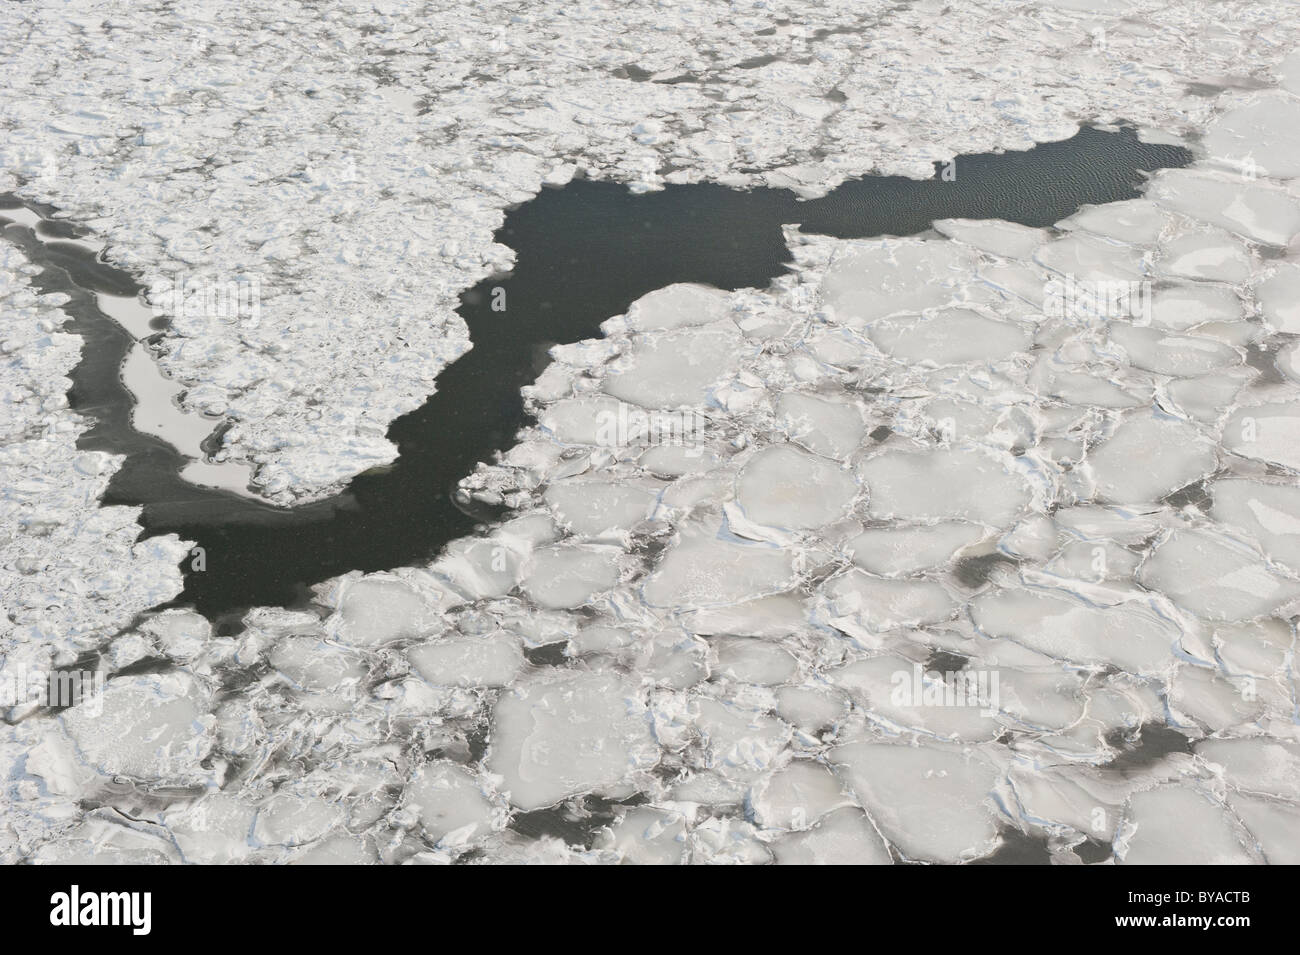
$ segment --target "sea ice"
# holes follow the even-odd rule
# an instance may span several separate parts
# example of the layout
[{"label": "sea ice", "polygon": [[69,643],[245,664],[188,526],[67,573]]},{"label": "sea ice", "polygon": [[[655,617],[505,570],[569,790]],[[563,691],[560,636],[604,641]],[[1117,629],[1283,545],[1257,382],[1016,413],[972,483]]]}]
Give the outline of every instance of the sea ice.
[{"label": "sea ice", "polygon": [[100,699],[86,701],[63,712],[62,724],[86,764],[101,774],[171,782],[184,782],[207,779],[208,773],[199,765],[211,749],[213,721],[206,692],[199,682],[182,671],[117,678],[108,682]]},{"label": "sea ice", "polygon": [[870,514],[877,519],[896,519],[924,521],[954,519],[997,526],[1009,523],[1031,501],[1030,489],[1022,477],[997,461],[993,456],[974,450],[942,449],[924,452],[885,451],[865,461],[859,470],[868,488]]},{"label": "sea ice", "polygon": [[[1125,839],[1125,851],[1117,854],[1120,862],[1130,865],[1177,864],[1215,865],[1248,864],[1253,861],[1242,845],[1242,833],[1233,827],[1225,808],[1209,795],[1189,786],[1167,786],[1135,794],[1131,799],[1126,817],[1130,832]],[[1196,837],[1189,846],[1188,832],[1196,832]]]},{"label": "sea ice", "polygon": [[499,827],[504,814],[483,791],[481,783],[461,766],[445,761],[430,761],[419,768],[404,790],[404,800],[417,814],[425,836],[433,843],[462,844]]},{"label": "sea ice", "polygon": [[769,526],[798,529],[820,527],[842,516],[859,491],[853,474],[824,459],[809,454],[789,445],[774,445],[762,450],[747,462],[736,483],[736,500],[748,519]]},{"label": "sea ice", "polygon": [[844,808],[828,814],[810,829],[788,833],[776,841],[772,847],[779,865],[887,865],[893,863],[887,847],[866,816],[857,808]]},{"label": "sea ice", "polygon": [[996,835],[990,795],[998,772],[978,753],[964,753],[948,748],[861,742],[834,748],[829,756],[849,786],[887,838],[908,859],[937,862],[954,862],[979,856],[992,848]]},{"label": "sea ice", "polygon": [[580,672],[544,675],[522,682],[504,693],[495,706],[488,767],[503,778],[501,788],[513,806],[526,810],[544,808],[574,794],[612,792],[632,774],[650,768],[661,754],[651,735],[641,691],[614,673]]},{"label": "sea ice", "polygon": [[949,521],[926,525],[868,527],[848,542],[847,549],[855,564],[876,575],[885,576],[904,575],[945,565],[960,548],[972,544],[984,536],[984,532],[978,525]]},{"label": "sea ice", "polygon": [[1289,401],[1237,407],[1223,425],[1223,447],[1241,456],[1277,464],[1293,470],[1300,470],[1300,401]]},{"label": "sea ice", "polygon": [[747,543],[723,537],[717,528],[687,525],[680,530],[678,539],[671,545],[654,573],[646,580],[643,590],[644,599],[651,606],[691,608],[731,603],[785,591],[794,581],[794,559],[792,553],[767,544]]},{"label": "sea ice", "polygon": [[1112,662],[1133,673],[1154,673],[1173,664],[1173,654],[1180,632],[1174,625],[1137,603],[1120,604],[1112,607],[1096,607],[1066,596],[1028,591],[1005,590],[979,596],[972,602],[970,611],[977,628],[992,637],[1003,637],[1055,658],[1085,665],[1104,665]]},{"label": "sea ice", "polygon": [[973,257],[954,243],[886,240],[873,243],[859,243],[837,256],[822,281],[822,296],[837,320],[856,328],[867,326],[881,318],[903,312],[918,312],[924,309],[945,304],[954,296],[954,276],[972,265]]},{"label": "sea ice", "polygon": [[1107,500],[1121,504],[1152,502],[1211,473],[1217,462],[1214,445],[1193,427],[1176,419],[1149,413],[1140,413],[1124,420],[1105,441],[1088,453],[1087,462],[1096,483],[1098,494]]},{"label": "sea ice", "polygon": [[681,406],[700,406],[708,403],[711,386],[729,375],[742,353],[743,339],[733,328],[710,327],[654,335],[642,340],[624,367],[615,367],[605,380],[604,391],[616,398],[651,409],[675,408]]},{"label": "sea ice", "polygon": [[1282,577],[1271,571],[1259,557],[1243,546],[1208,530],[1187,529],[1175,531],[1156,545],[1152,554],[1142,566],[1138,578],[1146,587],[1166,593],[1176,603],[1198,616],[1221,621],[1244,620],[1268,614],[1300,598],[1300,583]]},{"label": "sea ice", "polygon": [[869,329],[870,338],[881,350],[897,359],[911,363],[932,363],[939,366],[980,361],[999,361],[1025,349],[1029,341],[1029,332],[1012,324],[987,318],[969,309],[947,309],[923,318],[902,318],[876,321]]}]

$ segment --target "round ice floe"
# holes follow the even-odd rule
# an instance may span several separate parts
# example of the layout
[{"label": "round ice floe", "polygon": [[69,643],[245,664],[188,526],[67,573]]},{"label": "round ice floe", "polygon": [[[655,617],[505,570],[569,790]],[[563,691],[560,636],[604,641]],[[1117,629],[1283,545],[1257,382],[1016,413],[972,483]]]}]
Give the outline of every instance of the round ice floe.
[{"label": "round ice floe", "polygon": [[427,682],[436,685],[473,687],[509,685],[523,667],[525,661],[518,637],[508,633],[498,633],[485,636],[452,637],[406,648],[406,655],[412,666]]},{"label": "round ice floe", "polygon": [[1221,772],[1225,782],[1236,789],[1293,799],[1300,790],[1300,748],[1297,744],[1268,739],[1253,738],[1249,739],[1207,739],[1196,746],[1196,753],[1214,769]]},{"label": "round ice floe", "polygon": [[460,593],[472,599],[505,595],[515,588],[520,568],[521,552],[501,539],[468,538],[453,541],[429,570],[442,577]]},{"label": "round ice floe", "polygon": [[1204,529],[1177,530],[1157,546],[1141,568],[1139,579],[1144,586],[1164,593],[1178,604],[1196,615],[1214,620],[1236,620],[1249,619],[1271,613],[1279,607],[1300,598],[1300,583],[1277,576],[1254,554],[1244,547]]},{"label": "round ice floe", "polygon": [[1059,398],[1068,403],[1083,406],[1097,406],[1105,408],[1131,408],[1147,402],[1126,391],[1118,385],[1095,374],[1071,370],[1051,355],[1041,354],[1036,362],[1030,376],[1028,383],[1033,390],[1046,397]]},{"label": "round ice floe", "polygon": [[1174,678],[1169,684],[1167,698],[1180,723],[1194,721],[1209,732],[1221,732],[1256,724],[1268,705],[1258,692],[1263,687],[1266,691],[1272,684],[1255,684],[1253,692],[1244,692],[1249,684],[1225,678],[1213,668],[1184,664],[1178,668]]},{"label": "round ice floe", "polygon": [[559,521],[575,534],[587,536],[597,535],[616,530],[625,530],[646,519],[653,510],[658,495],[653,489],[629,483],[613,483],[606,481],[563,481],[552,484],[544,493],[544,500],[556,510]]},{"label": "round ice floe", "polygon": [[822,589],[827,599],[832,625],[840,626],[845,618],[851,618],[869,631],[881,632],[901,627],[909,627],[935,623],[950,617],[957,605],[941,584],[931,580],[877,578],[855,568],[850,570],[827,581]]},{"label": "round ice floe", "polygon": [[842,458],[858,449],[866,430],[866,425],[858,406],[844,401],[831,401],[797,393],[786,393],[779,399],[776,409],[777,419],[793,441],[819,454]]},{"label": "round ice floe", "polygon": [[1225,448],[1241,456],[1278,464],[1296,470],[1300,470],[1300,400],[1239,408],[1231,414],[1224,426],[1222,442]]},{"label": "round ice floe", "polygon": [[850,707],[850,700],[846,694],[833,687],[819,685],[815,686],[786,686],[777,690],[778,712],[781,718],[809,734],[819,734],[823,730],[834,725],[846,716]]},{"label": "round ice floe", "polygon": [[744,348],[744,338],[735,329],[703,328],[638,337],[634,341],[629,358],[621,369],[611,371],[604,383],[605,393],[651,410],[703,405],[708,402],[711,386],[731,374],[738,365]]},{"label": "round ice floe", "polygon": [[774,445],[759,452],[746,464],[737,481],[736,499],[748,520],[768,526],[800,529],[823,526],[842,516],[857,494],[858,486],[852,473],[825,459],[815,456],[789,445]]},{"label": "round ice floe", "polygon": [[1253,102],[1232,109],[1218,118],[1204,136],[1203,145],[1211,156],[1238,164],[1253,161],[1256,174],[1279,178],[1300,177],[1300,104],[1293,98],[1274,94],[1260,97]]},{"label": "round ice floe", "polygon": [[669,548],[655,572],[647,580],[643,589],[644,599],[650,606],[688,608],[734,603],[787,590],[794,581],[792,554],[783,549],[763,544],[753,544],[722,536],[717,528],[690,525],[681,529],[679,539]]},{"label": "round ice floe", "polygon": [[416,636],[436,625],[437,615],[411,586],[399,578],[381,574],[343,581],[339,591],[337,615],[330,621],[332,635],[341,642],[357,646],[377,646],[399,639]]},{"label": "round ice floe", "polygon": [[499,812],[483,791],[477,778],[463,767],[447,761],[432,761],[421,766],[406,787],[404,794],[405,804],[416,811],[425,836],[433,842],[460,845],[501,827],[498,823]]},{"label": "round ice floe", "polygon": [[1258,371],[1248,366],[1240,365],[1221,369],[1206,375],[1170,381],[1166,387],[1166,394],[1175,402],[1177,407],[1198,422],[1215,426],[1233,404],[1236,396],[1246,384],[1258,375]]},{"label": "round ice floe", "polygon": [[1113,664],[1132,673],[1149,673],[1170,666],[1174,646],[1180,635],[1178,628],[1141,605],[1132,603],[1106,607],[1093,606],[1068,597],[1023,590],[1006,590],[979,596],[971,603],[971,616],[977,627],[989,636],[1009,639],[1038,652],[1068,662],[1087,664]]},{"label": "round ice floe", "polygon": [[1214,445],[1193,427],[1179,420],[1151,414],[1140,414],[1121,423],[1110,437],[1088,453],[1087,462],[1096,483],[1099,496],[1117,503],[1152,502],[1211,473],[1218,466]]},{"label": "round ice floe", "polygon": [[563,609],[581,606],[597,594],[607,590],[618,582],[620,574],[615,558],[621,552],[607,547],[562,544],[536,550],[525,567],[521,588],[534,602],[547,609]]},{"label": "round ice floe", "polygon": [[1293,263],[1281,263],[1269,277],[1255,286],[1255,292],[1262,312],[1269,325],[1276,331],[1291,334],[1300,334],[1300,266]]},{"label": "round ice floe", "polygon": [[953,519],[993,525],[1009,524],[1030,501],[1030,491],[1022,477],[1004,467],[991,457],[977,451],[960,449],[941,449],[921,452],[886,451],[868,460],[861,466],[861,475],[868,486],[870,514],[877,518],[922,520]]},{"label": "round ice floe", "polygon": [[997,361],[1024,350],[1030,342],[1030,332],[1023,327],[985,317],[968,309],[947,309],[926,317],[908,317],[879,321],[871,326],[868,333],[873,342],[886,353],[899,360],[910,363],[926,363],[940,366],[975,361]]},{"label": "round ice floe", "polygon": [[1157,241],[1169,217],[1165,212],[1147,198],[1085,206],[1077,213],[1056,224],[1057,228],[1066,230],[1079,229],[1130,244],[1149,245]]},{"label": "round ice floe", "polygon": [[630,306],[627,313],[627,325],[636,330],[665,329],[710,324],[729,316],[729,292],[708,286],[683,283],[668,286],[644,295]]},{"label": "round ice floe", "polygon": [[1181,330],[1208,322],[1233,322],[1241,318],[1242,312],[1240,301],[1232,290],[1215,286],[1179,285],[1156,290],[1152,299],[1152,319],[1154,324],[1167,328]]},{"label": "round ice floe", "polygon": [[1277,369],[1294,381],[1300,382],[1300,341],[1295,341],[1279,350],[1275,362]]},{"label": "round ice floe", "polygon": [[1217,281],[1235,284],[1243,282],[1252,274],[1252,261],[1245,248],[1239,240],[1222,233],[1186,234],[1161,245],[1157,268],[1161,274],[1175,277]]},{"label": "round ice floe", "polygon": [[1094,236],[1082,233],[1075,233],[1053,241],[1042,247],[1035,257],[1037,262],[1064,276],[1071,276],[1077,281],[1132,281],[1144,278],[1143,250],[1119,244]]},{"label": "round ice floe", "polygon": [[83,760],[100,773],[150,779],[172,779],[203,776],[199,762],[207,756],[212,744],[211,731],[214,721],[209,714],[207,696],[197,681],[184,672],[175,671],[120,678],[108,681],[101,694],[85,697],[80,704],[61,713],[64,727]]},{"label": "round ice floe", "polygon": [[944,304],[952,299],[956,283],[962,274],[973,270],[977,258],[973,254],[954,243],[943,241],[904,241],[884,240],[877,243],[854,245],[837,257],[826,272],[822,285],[823,299],[838,321],[859,327],[891,314],[913,312]]},{"label": "round ice floe", "polygon": [[495,706],[488,767],[503,778],[502,786],[512,804],[524,810],[543,808],[575,794],[604,791],[619,784],[632,773],[651,767],[659,758],[659,747],[654,741],[639,688],[611,673],[551,673],[504,693]]},{"label": "round ice floe", "polygon": [[1130,865],[1171,864],[1220,865],[1252,863],[1253,859],[1243,846],[1242,838],[1245,834],[1231,824],[1226,808],[1210,795],[1188,785],[1164,787],[1134,794],[1129,803],[1125,821],[1132,830],[1125,842],[1127,850],[1117,854],[1119,863]]},{"label": "round ice floe", "polygon": [[1256,539],[1271,559],[1285,565],[1294,572],[1300,573],[1300,487],[1290,484],[1268,484],[1247,480],[1224,480],[1215,483],[1212,490],[1213,503],[1212,514],[1217,521],[1244,529]]},{"label": "round ice floe", "polygon": [[1259,242],[1284,246],[1300,231],[1300,201],[1274,186],[1261,181],[1251,182],[1238,175],[1209,175],[1196,170],[1174,170],[1164,171],[1157,175],[1147,194],[1162,206],[1227,229]]},{"label": "round ice floe", "polygon": [[979,756],[946,748],[872,743],[851,743],[832,750],[829,758],[888,839],[909,859],[948,862],[981,855],[992,848],[997,832],[988,797],[998,776],[996,770]]},{"label": "round ice floe", "polygon": [[539,426],[545,431],[550,432],[556,441],[562,444],[617,446],[622,443],[619,433],[619,423],[629,421],[628,412],[622,402],[607,396],[593,395],[579,398],[562,399],[547,406],[539,417]]},{"label": "round ice floe", "polygon": [[1241,355],[1231,346],[1203,337],[1170,335],[1157,328],[1136,326],[1113,321],[1108,328],[1111,340],[1123,348],[1133,366],[1164,375],[1187,377],[1199,375],[1224,366],[1241,362]]},{"label": "round ice floe", "polygon": [[855,564],[872,573],[882,576],[905,574],[946,564],[957,550],[974,542],[984,536],[984,531],[976,525],[958,522],[940,522],[935,524],[910,527],[889,526],[868,528],[849,542],[847,548]]}]

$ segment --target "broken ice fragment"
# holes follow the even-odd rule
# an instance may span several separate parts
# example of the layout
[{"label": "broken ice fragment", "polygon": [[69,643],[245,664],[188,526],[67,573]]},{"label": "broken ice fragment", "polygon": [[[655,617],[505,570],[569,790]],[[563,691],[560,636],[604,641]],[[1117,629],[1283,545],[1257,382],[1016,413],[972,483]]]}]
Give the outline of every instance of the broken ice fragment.
[{"label": "broken ice fragment", "polygon": [[762,525],[798,529],[820,527],[841,517],[858,492],[858,486],[853,474],[831,462],[788,445],[775,445],[763,449],[747,462],[737,482],[736,499],[748,519]]},{"label": "broken ice fragment", "polygon": [[1009,524],[1030,501],[1030,491],[1024,479],[1001,464],[990,455],[974,450],[942,449],[928,452],[885,451],[866,461],[860,469],[869,490],[869,509],[873,517],[917,520],[958,519],[993,525]]},{"label": "broken ice fragment", "polygon": [[398,639],[416,636],[433,626],[438,615],[411,586],[399,578],[384,574],[375,574],[363,578],[343,581],[338,592],[338,611],[330,623],[331,632],[339,641],[358,646],[378,646]]},{"label": "broken ice fragment", "polygon": [[1008,590],[979,596],[971,603],[971,615],[976,625],[989,636],[1006,638],[1058,659],[1077,663],[1099,665],[1114,664],[1135,673],[1151,673],[1165,668],[1173,662],[1172,652],[1180,630],[1137,603],[1105,607],[1092,606],[1070,598],[1025,590]]},{"label": "broken ice fragment", "polygon": [[618,549],[586,545],[562,544],[537,549],[532,555],[525,568],[521,589],[540,606],[549,609],[573,608],[588,603],[595,595],[608,589],[618,582],[620,573],[615,557],[620,553]]},{"label": "broken ice fragment", "polygon": [[785,591],[793,581],[793,555],[788,551],[768,545],[745,543],[733,538],[725,538],[715,529],[697,525],[686,525],[681,530],[678,540],[670,546],[656,570],[647,580],[643,589],[644,599],[651,606],[690,608],[730,603]]},{"label": "broken ice fragment", "polygon": [[848,542],[847,550],[856,565],[878,576],[894,576],[945,565],[958,550],[982,538],[985,533],[978,525],[947,521],[930,525],[869,527]]},{"label": "broken ice fragment", "polygon": [[640,688],[612,673],[581,672],[546,674],[505,691],[495,706],[488,767],[503,778],[502,788],[513,805],[525,810],[544,808],[572,795],[602,791],[622,782],[633,772],[651,767],[659,758],[659,748],[652,738]]},{"label": "broken ice fragment", "polygon": [[524,666],[525,662],[519,639],[510,633],[499,633],[486,636],[453,637],[407,647],[406,656],[416,671],[430,684],[470,687],[475,686],[489,687],[509,685]]},{"label": "broken ice fragment", "polygon": [[1139,579],[1144,586],[1165,593],[1176,603],[1198,616],[1213,620],[1225,621],[1249,619],[1271,613],[1281,606],[1300,598],[1300,583],[1283,578],[1274,573],[1254,554],[1244,547],[1208,530],[1188,529],[1175,531],[1156,547],[1139,572]]},{"label": "broken ice fragment", "polygon": [[404,797],[406,804],[415,810],[426,838],[435,843],[446,841],[454,845],[460,845],[500,827],[498,819],[501,814],[484,794],[476,777],[463,767],[443,760],[434,760],[420,766],[406,787]]},{"label": "broken ice fragment", "polygon": [[1099,495],[1116,503],[1152,502],[1211,473],[1217,464],[1214,445],[1193,427],[1176,419],[1154,414],[1140,414],[1124,420],[1108,438],[1087,455],[1087,464],[1095,479]]},{"label": "broken ice fragment", "polygon": [[898,360],[914,364],[932,364],[940,366],[977,361],[999,361],[1027,348],[1031,336],[1026,329],[1006,322],[987,318],[970,309],[946,309],[927,317],[905,317],[881,320],[871,325],[868,332],[873,342],[883,351]]},{"label": "broken ice fragment", "polygon": [[890,865],[892,859],[885,844],[863,812],[856,808],[844,808],[827,814],[811,829],[788,833],[773,843],[772,848],[778,865]]},{"label": "broken ice fragment", "polygon": [[635,330],[670,329],[688,326],[711,324],[727,317],[729,313],[729,293],[709,286],[682,283],[667,286],[649,293],[632,303],[627,312],[627,325]]},{"label": "broken ice fragment", "polygon": [[998,773],[981,755],[941,747],[862,743],[849,743],[832,750],[829,758],[890,841],[909,859],[939,862],[954,862],[980,855],[991,849],[998,833],[988,799]]},{"label": "broken ice fragment", "polygon": [[179,780],[201,778],[208,774],[199,765],[211,749],[213,721],[205,691],[194,678],[180,671],[117,678],[108,682],[99,699],[91,698],[61,713],[63,726],[86,762],[101,773],[147,779]]},{"label": "broken ice fragment", "polygon": [[[1133,794],[1125,817],[1131,831],[1124,841],[1126,850],[1117,854],[1121,863],[1129,865],[1168,864],[1174,863],[1208,865],[1249,864],[1253,861],[1242,845],[1239,832],[1230,824],[1226,809],[1209,795],[1189,786],[1167,786]],[[1195,833],[1195,839],[1188,839],[1188,833]]]},{"label": "broken ice fragment", "polygon": [[743,337],[732,327],[712,327],[638,336],[623,367],[610,373],[605,380],[604,390],[607,394],[645,408],[660,409],[702,405],[708,402],[710,386],[731,374],[746,350]]}]

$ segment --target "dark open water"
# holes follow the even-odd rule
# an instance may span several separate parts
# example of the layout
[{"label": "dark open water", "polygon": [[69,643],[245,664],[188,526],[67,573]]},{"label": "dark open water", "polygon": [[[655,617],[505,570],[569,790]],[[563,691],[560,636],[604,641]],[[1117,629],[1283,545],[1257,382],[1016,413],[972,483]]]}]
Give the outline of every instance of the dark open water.
[{"label": "dark open water", "polygon": [[[958,157],[955,182],[872,176],[845,183],[824,198],[802,203],[785,190],[738,191],[710,184],[671,186],[660,192],[635,196],[620,185],[578,180],[561,189],[549,189],[509,213],[496,239],[517,251],[517,265],[509,276],[487,280],[463,294],[459,312],[468,325],[474,348],[439,375],[437,393],[419,409],[394,421],[388,433],[401,452],[393,467],[359,476],[337,498],[291,509],[278,508],[224,492],[193,487],[177,477],[184,460],[170,445],[130,428],[130,398],[117,373],[132,339],[95,307],[92,290],[131,295],[138,290],[130,276],[95,261],[75,245],[38,242],[28,230],[12,226],[4,232],[44,268],[38,285],[70,294],[71,329],[88,341],[69,396],[73,407],[98,419],[79,446],[127,455],[127,462],[111,483],[103,504],[143,505],[144,537],[175,533],[206,548],[206,572],[187,572],[185,591],[175,600],[217,620],[255,605],[292,605],[306,599],[309,585],[350,570],[371,571],[430,561],[449,540],[468,534],[491,513],[467,514],[451,499],[457,482],[507,446],[528,422],[519,392],[547,365],[549,345],[595,337],[600,323],[649,291],[677,282],[701,282],[722,288],[765,287],[790,262],[780,226],[799,222],[805,231],[845,238],[917,234],[941,218],[995,218],[1048,227],[1082,205],[1135,198],[1144,171],[1186,165],[1193,156],[1179,147],[1142,144],[1131,130],[1111,133],[1085,128],[1069,140],[1037,146],[1030,151]],[[491,311],[491,288],[505,287],[509,311]]]}]

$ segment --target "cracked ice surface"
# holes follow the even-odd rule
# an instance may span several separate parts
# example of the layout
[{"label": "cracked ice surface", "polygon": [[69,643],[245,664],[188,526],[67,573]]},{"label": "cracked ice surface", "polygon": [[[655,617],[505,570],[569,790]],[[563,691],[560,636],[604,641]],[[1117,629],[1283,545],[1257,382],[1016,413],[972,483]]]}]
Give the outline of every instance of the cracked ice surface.
[{"label": "cracked ice surface", "polygon": [[[539,423],[468,486],[514,508],[510,520],[450,545],[434,564],[329,581],[311,609],[255,608],[232,637],[182,609],[133,617],[176,592],[181,543],[159,538],[136,546],[130,509],[96,507],[115,460],[75,452],[79,421],[61,403],[77,348],[52,297],[29,292],[21,258],[4,244],[5,351],[7,503],[5,667],[66,662],[92,647],[109,682],[94,707],[11,713],[4,734],[4,861],[387,863],[955,862],[991,856],[1018,830],[1057,862],[1294,862],[1300,791],[1294,650],[1300,583],[1300,391],[1292,294],[1300,217],[1288,118],[1300,80],[1295,54],[1253,94],[1239,64],[1275,64],[1293,44],[1258,12],[1193,5],[1132,6],[1099,53],[1085,44],[1092,19],[1051,7],[900,9],[871,27],[872,49],[794,21],[707,54],[691,48],[709,15],[681,7],[682,33],[628,29],[602,46],[603,8],[570,11],[571,31],[537,30],[537,6],[437,42],[436,65],[380,11],[375,32],[355,36],[348,11],[291,29],[331,39],[271,87],[258,66],[281,50],[238,48],[235,23],[88,17],[34,77],[4,155],[32,165],[46,142],[79,142],[26,187],[103,230],[120,262],[153,277],[177,268],[268,271],[290,291],[265,289],[263,329],[175,328],[166,362],[183,377],[222,382],[241,427],[230,450],[264,464],[264,486],[282,498],[315,493],[391,451],[372,439],[459,346],[453,294],[488,270],[496,211],[577,163],[652,187],[663,178],[763,178],[814,192],[860,168],[926,172],[933,157],[1069,134],[1073,115],[1118,115],[1174,130],[1201,129],[1233,159],[1254,156],[1257,181],[1218,161],[1158,174],[1143,199],[1086,209],[1052,229],[952,220],[923,238],[845,241],[788,233],[798,269],[766,290],[661,289],[605,324],[606,340],[564,347],[530,395]],[[96,74],[116,118],[85,104],[45,108],[67,63],[129,43],[139,21],[172,56],[199,30],[209,35],[181,91],[127,85],[125,67]],[[349,94],[321,77],[388,44],[392,85],[441,99],[422,117],[400,112],[411,101],[352,72],[353,94],[386,95],[394,110],[364,130],[391,172],[327,178],[355,131],[309,132]],[[1058,275],[1157,280],[1150,322],[1044,312],[1045,283]],[[415,252],[411,197],[428,197],[462,246],[427,254],[389,290],[381,319],[314,311]],[[688,447],[602,444],[602,422],[627,409],[688,408],[707,419],[703,440]],[[895,692],[920,670],[999,678],[991,705],[946,706]],[[970,58],[965,109],[933,111],[957,57]],[[408,368],[393,341],[357,343],[400,326],[426,364]],[[312,428],[298,380],[327,389]],[[99,134],[135,108],[157,126]],[[262,341],[268,327],[304,344],[292,357]],[[647,107],[701,122],[702,133],[646,117]],[[1191,78],[1231,87],[1218,98],[1183,93]],[[125,60],[163,80],[158,53]],[[694,85],[720,92],[727,107],[695,102]],[[726,356],[679,369],[666,354]],[[225,84],[237,48],[249,84]],[[811,62],[752,64],[773,49]],[[850,126],[886,114],[896,121],[882,131]],[[204,166],[213,137],[233,151]],[[1099,72],[1109,57],[1131,58],[1124,72]],[[473,124],[436,126],[459,108]],[[373,363],[400,354],[380,382]],[[700,83],[653,84],[689,71]],[[828,7],[828,25],[858,17]],[[1035,73],[1062,85],[1035,92]]]},{"label": "cracked ice surface", "polygon": [[[1090,249],[1144,276],[1191,237],[1222,243],[1213,193],[1202,211],[1163,201],[1162,172],[1143,200],[1089,209],[1052,231],[966,221],[914,239],[837,240],[786,230],[797,268],[767,289],[722,293],[684,285],[652,293],[605,323],[603,345],[559,345],[543,382],[525,390],[539,420],[497,464],[480,468],[466,486],[510,505],[514,516],[426,566],[344,577],[318,588],[318,610],[255,609],[237,637],[216,637],[202,617],[166,610],[115,640],[108,661],[155,660],[157,671],[109,679],[100,718],[36,716],[15,726],[11,745],[36,744],[25,771],[46,787],[22,805],[45,819],[9,850],[43,862],[95,856],[123,861],[729,863],[964,861],[993,856],[1019,830],[1051,861],[1250,863],[1294,860],[1291,833],[1300,813],[1300,747],[1292,663],[1300,592],[1300,491],[1284,437],[1300,387],[1248,355],[1276,356],[1286,334],[1252,311],[1252,289],[1278,274],[1277,256],[1238,233],[1250,279],[1177,278],[1151,319],[1043,311],[1041,288]],[[602,423],[625,401],[703,415],[702,437],[685,445],[604,441]],[[925,695],[944,671],[997,680],[996,694],[965,706]],[[727,339],[729,359],[635,378],[665,347],[698,354]],[[89,793],[102,808],[52,822],[59,800]],[[1149,361],[1154,340],[1167,356],[1214,354],[1214,364]],[[989,279],[1012,269],[1032,278],[1040,294]],[[912,278],[894,292],[878,281],[901,268]]]},{"label": "cracked ice surface", "polygon": [[[791,2],[753,5],[525,2],[332,4],[299,11],[259,0],[220,10],[201,0],[160,5],[78,0],[60,5],[5,5],[0,14],[0,45],[10,87],[1,105],[0,188],[51,203],[106,239],[111,262],[137,273],[146,284],[258,282],[262,309],[256,324],[212,314],[176,315],[155,350],[170,379],[187,384],[185,407],[228,417],[221,459],[251,465],[257,490],[278,504],[324,496],[358,473],[396,457],[386,426],[432,393],[438,371],[468,347],[464,327],[454,310],[459,292],[511,262],[513,252],[491,240],[505,208],[581,171],[646,189],[692,181],[783,186],[814,196],[867,171],[929,177],[934,160],[1069,137],[1081,120],[1132,123],[1178,135],[1205,127],[1221,104],[1203,89],[1226,86],[1243,104],[1210,132],[1213,153],[1286,177],[1299,151],[1292,132],[1262,153],[1254,143],[1295,122],[1296,103],[1284,91],[1250,99],[1252,87],[1298,82],[1287,19],[1246,4],[1134,0],[1089,13],[1065,3]],[[1289,213],[1264,190],[1253,196],[1225,186],[1224,205],[1210,220],[1260,239],[1277,235]],[[1170,177],[1170,197],[1196,203],[1214,184]],[[1210,253],[1184,249],[1189,268]]]}]

